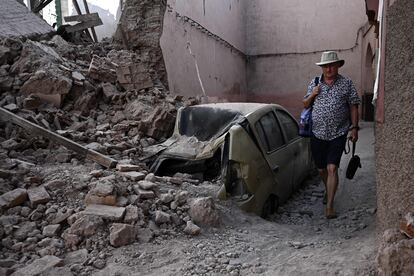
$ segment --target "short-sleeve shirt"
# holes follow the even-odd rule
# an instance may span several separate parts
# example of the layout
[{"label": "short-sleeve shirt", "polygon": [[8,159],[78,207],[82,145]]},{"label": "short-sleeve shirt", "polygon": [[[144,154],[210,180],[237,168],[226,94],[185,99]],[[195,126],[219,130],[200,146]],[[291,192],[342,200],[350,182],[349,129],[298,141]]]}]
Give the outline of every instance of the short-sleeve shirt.
[{"label": "short-sleeve shirt", "polygon": [[[338,74],[332,86],[327,85],[323,80],[320,83],[320,92],[315,98],[313,103],[312,118],[313,123],[312,127],[312,131],[315,137],[319,139],[329,141],[348,133],[349,128],[351,124],[350,105],[359,105],[361,102],[355,87],[351,79]],[[315,80],[312,80],[308,87],[305,98],[309,96],[315,86]]]}]

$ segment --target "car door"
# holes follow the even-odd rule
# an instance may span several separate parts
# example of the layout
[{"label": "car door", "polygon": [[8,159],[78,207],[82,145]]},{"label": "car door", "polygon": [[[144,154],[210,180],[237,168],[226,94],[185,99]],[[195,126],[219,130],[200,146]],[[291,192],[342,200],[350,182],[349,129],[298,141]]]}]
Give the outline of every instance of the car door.
[{"label": "car door", "polygon": [[309,166],[309,139],[306,139],[299,136],[299,132],[298,125],[296,121],[289,113],[284,110],[280,109],[276,109],[275,111],[281,127],[283,132],[287,147],[291,150],[292,154],[292,173],[292,184],[295,191],[298,188],[306,176]]},{"label": "car door", "polygon": [[257,117],[256,120],[250,122],[260,148],[268,164],[272,171],[275,183],[275,190],[274,190],[279,198],[280,202],[286,201],[293,191],[292,182],[293,165],[292,151],[286,145],[285,139],[278,121],[273,110],[271,109]]}]

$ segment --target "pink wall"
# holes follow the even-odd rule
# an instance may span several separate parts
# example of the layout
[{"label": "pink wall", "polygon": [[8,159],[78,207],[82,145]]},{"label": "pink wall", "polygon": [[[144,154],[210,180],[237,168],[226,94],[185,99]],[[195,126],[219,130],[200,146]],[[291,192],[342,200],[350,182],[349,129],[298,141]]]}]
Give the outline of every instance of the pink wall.
[{"label": "pink wall", "polygon": [[314,64],[319,61],[321,52],[325,50],[339,50],[339,56],[346,61],[344,66],[340,69],[340,73],[352,78],[359,92],[361,92],[361,68],[363,27],[367,20],[364,0],[324,0],[312,1],[290,0],[258,0],[248,2],[247,11],[247,45],[248,53],[251,57],[248,66],[248,80],[249,100],[254,101],[276,102],[286,106],[296,117],[302,108],[301,101],[306,90],[307,85],[312,78],[321,73],[320,68]]},{"label": "pink wall", "polygon": [[[315,64],[320,58],[321,52],[327,50],[339,50],[339,56],[347,61],[339,72],[352,78],[359,92],[362,93],[363,78],[361,61],[366,50],[363,44],[364,26],[367,21],[364,0],[320,0],[314,1],[292,0],[195,0],[191,1],[177,0],[169,0],[164,22],[164,29],[161,42],[168,74],[170,91],[185,95],[203,95],[195,64],[197,60],[200,78],[204,86],[206,95],[223,97],[233,100],[243,100],[259,102],[276,102],[285,106],[297,116],[302,108],[301,101],[309,81],[322,71]],[[181,16],[186,16],[197,22],[192,25],[181,17],[177,17],[177,13]],[[214,34],[223,39],[225,43],[218,41]],[[194,56],[189,55],[188,44]],[[209,30],[209,34],[203,33],[204,29]]]}]

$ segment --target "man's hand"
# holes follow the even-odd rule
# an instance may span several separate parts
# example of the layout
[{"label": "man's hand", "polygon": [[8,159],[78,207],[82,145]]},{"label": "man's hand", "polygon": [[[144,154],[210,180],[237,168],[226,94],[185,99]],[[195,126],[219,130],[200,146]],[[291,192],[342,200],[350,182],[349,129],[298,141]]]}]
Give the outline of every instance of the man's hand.
[{"label": "man's hand", "polygon": [[314,87],[312,91],[312,96],[315,97],[319,94],[320,90],[320,86],[318,85]]},{"label": "man's hand", "polygon": [[358,128],[353,128],[351,131],[350,140],[355,143],[356,141],[357,143],[358,137]]}]

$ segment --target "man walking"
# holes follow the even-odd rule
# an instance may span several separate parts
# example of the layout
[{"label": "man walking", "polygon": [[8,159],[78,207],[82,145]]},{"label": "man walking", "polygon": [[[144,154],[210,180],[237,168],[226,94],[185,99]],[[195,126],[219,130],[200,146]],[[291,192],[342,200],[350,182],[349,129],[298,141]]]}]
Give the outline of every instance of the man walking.
[{"label": "man walking", "polygon": [[338,59],[338,54],[334,51],[322,52],[321,61],[315,64],[321,67],[322,73],[319,79],[319,83],[317,86],[314,79],[309,85],[303,103],[306,108],[313,104],[312,117],[313,124],[312,127],[311,148],[312,154],[320,175],[325,185],[325,194],[324,203],[326,203],[325,215],[329,219],[336,218],[336,214],[334,208],[334,199],[338,184],[338,169],[343,150],[344,150],[348,132],[351,131],[350,138],[352,142],[358,141],[358,106],[360,103],[360,99],[351,79],[338,74],[338,69],[344,65],[344,60]]}]

